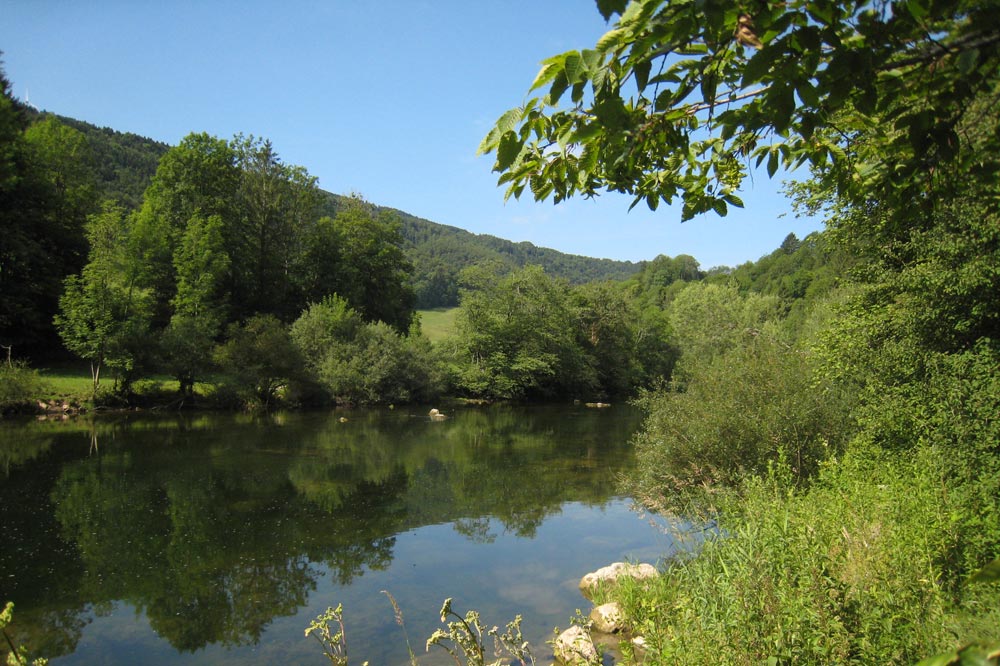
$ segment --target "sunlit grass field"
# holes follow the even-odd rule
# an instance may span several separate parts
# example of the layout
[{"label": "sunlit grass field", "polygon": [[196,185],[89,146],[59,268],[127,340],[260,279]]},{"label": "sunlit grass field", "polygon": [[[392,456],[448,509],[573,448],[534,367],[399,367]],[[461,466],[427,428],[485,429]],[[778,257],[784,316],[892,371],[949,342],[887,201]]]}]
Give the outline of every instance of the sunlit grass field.
[{"label": "sunlit grass field", "polygon": [[437,342],[454,334],[456,330],[456,318],[459,308],[440,308],[425,310],[418,310],[417,313],[420,318],[422,332],[433,342]]},{"label": "sunlit grass field", "polygon": [[[39,376],[43,381],[41,399],[51,400],[55,399],[86,400],[92,397],[92,380],[89,365],[82,360],[79,364],[67,364],[39,369]],[[175,392],[179,389],[177,380],[163,375],[156,375],[140,380],[136,385],[142,392],[161,391],[166,393]],[[102,391],[110,390],[114,384],[114,373],[109,369],[105,368],[101,376],[100,386]],[[198,382],[195,386],[196,392],[204,394],[211,386]]]}]

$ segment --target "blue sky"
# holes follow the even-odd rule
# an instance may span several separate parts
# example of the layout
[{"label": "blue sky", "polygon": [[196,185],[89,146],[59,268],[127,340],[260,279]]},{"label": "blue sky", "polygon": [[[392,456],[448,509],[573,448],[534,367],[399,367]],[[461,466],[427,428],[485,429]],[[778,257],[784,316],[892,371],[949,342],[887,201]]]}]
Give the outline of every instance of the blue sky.
[{"label": "blue sky", "polygon": [[438,222],[576,254],[631,260],[651,259],[659,254],[692,254],[705,267],[739,264],[772,251],[791,230],[801,237],[821,226],[817,221],[796,219],[779,191],[780,184],[758,173],[741,194],[748,207],[721,219],[712,214],[681,224],[679,204],[652,213],[640,205],[628,213],[630,199],[611,195],[561,204],[504,201],[489,157],[475,157],[476,147],[497,117],[522,101],[542,59],[562,51],[591,47],[607,28],[592,0],[493,0],[262,2],[0,0],[0,48],[15,95],[39,108],[174,144],[193,130],[228,138],[239,132],[270,138],[285,162],[304,166],[328,190],[339,193],[359,192],[369,200]]}]

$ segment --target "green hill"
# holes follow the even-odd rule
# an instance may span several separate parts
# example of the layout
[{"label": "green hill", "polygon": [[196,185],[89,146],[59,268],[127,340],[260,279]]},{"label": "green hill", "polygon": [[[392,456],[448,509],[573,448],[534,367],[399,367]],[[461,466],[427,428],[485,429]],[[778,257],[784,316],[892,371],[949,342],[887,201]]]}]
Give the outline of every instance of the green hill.
[{"label": "green hill", "polygon": [[[458,304],[458,274],[465,267],[485,262],[499,262],[512,270],[527,265],[541,265],[548,274],[576,284],[599,280],[623,280],[637,273],[645,263],[592,258],[569,254],[523,242],[517,243],[490,235],[479,234],[424,219],[407,212],[392,209],[400,219],[408,257],[414,267],[414,286],[420,308],[450,307]],[[130,208],[139,207],[145,189],[155,172],[160,158],[171,146],[149,138],[108,128],[100,128],[87,122],[56,115],[61,122],[83,132],[94,154],[102,197],[117,199]],[[335,214],[342,196],[327,192],[325,207],[330,215]]]}]

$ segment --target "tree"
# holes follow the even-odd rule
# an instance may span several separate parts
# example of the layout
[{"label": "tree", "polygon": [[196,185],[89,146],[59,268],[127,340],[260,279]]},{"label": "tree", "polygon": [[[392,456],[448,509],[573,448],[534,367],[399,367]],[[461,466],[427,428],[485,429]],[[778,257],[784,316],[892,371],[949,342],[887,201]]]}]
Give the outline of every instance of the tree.
[{"label": "tree", "polygon": [[548,277],[540,267],[530,266],[491,283],[487,278],[481,281],[482,289],[464,293],[458,320],[459,386],[468,393],[492,398],[513,399],[567,395],[574,391],[586,394],[596,388],[596,375],[577,340],[578,318],[567,286]]},{"label": "tree", "polygon": [[203,376],[211,366],[212,347],[224,321],[226,298],[221,292],[230,263],[223,246],[222,221],[217,214],[203,220],[197,213],[189,222],[173,257],[177,278],[176,293],[172,302],[174,313],[161,339],[161,347],[167,369],[178,379],[182,395],[191,396],[196,377]]},{"label": "tree", "polygon": [[[160,161],[155,177],[145,192],[143,205],[137,216],[134,234],[135,251],[146,265],[156,298],[156,323],[161,327],[166,326],[172,315],[178,285],[177,264],[175,256],[192,221],[214,218],[225,241],[226,252],[231,256],[238,227],[234,203],[238,180],[235,152],[226,141],[201,133],[191,133],[167,152]],[[240,281],[230,277],[227,288]]]},{"label": "tree", "polygon": [[214,351],[215,360],[234,383],[236,388],[249,403],[255,403],[267,408],[275,401],[278,391],[302,375],[302,358],[290,338],[288,328],[272,315],[255,315],[242,324],[231,324],[227,332],[227,340]]},{"label": "tree", "polygon": [[333,295],[310,306],[291,326],[291,338],[303,356],[306,366],[316,379],[336,401],[365,404],[409,402],[434,398],[440,393],[439,369],[429,341],[418,333],[405,336],[383,322],[368,323],[339,296]]},{"label": "tree", "polygon": [[80,357],[90,362],[94,394],[98,391],[103,365],[115,370],[119,389],[127,390],[132,373],[147,354],[150,345],[148,336],[151,307],[151,295],[140,283],[140,270],[129,251],[129,223],[123,209],[114,204],[106,203],[102,212],[89,220],[87,230],[90,247],[89,260],[81,274],[67,277],[64,293],[60,299],[60,311],[55,318],[55,325],[67,348]]},{"label": "tree", "polygon": [[0,195],[0,291],[0,341],[36,355],[48,353],[58,340],[52,327],[52,317],[56,312],[65,277],[79,271],[86,258],[85,224],[87,216],[96,210],[92,164],[88,145],[81,133],[46,115],[30,126],[20,104],[9,95],[8,84],[4,78],[0,107]]},{"label": "tree", "polygon": [[287,321],[297,315],[304,304],[295,301],[291,276],[296,259],[302,251],[307,232],[318,220],[319,194],[315,179],[302,167],[283,164],[270,141],[249,136],[237,135],[232,142],[240,177],[236,200],[239,212],[239,220],[230,254],[234,271],[233,302],[245,309],[240,314],[251,312],[270,312]]},{"label": "tree", "polygon": [[576,194],[592,196],[603,190],[627,193],[652,208],[681,196],[684,220],[711,209],[724,216],[730,206],[743,206],[736,193],[751,164],[765,164],[769,174],[806,163],[822,171],[827,186],[863,199],[897,203],[895,215],[912,215],[915,208],[934,205],[924,196],[927,186],[940,178],[942,166],[951,163],[969,179],[990,183],[999,168],[1000,135],[993,130],[973,151],[960,126],[975,123],[982,109],[972,102],[983,97],[995,98],[1000,70],[1000,5],[989,0],[907,1],[870,3],[823,0],[748,3],[690,0],[597,0],[604,19],[619,18],[593,49],[571,51],[546,59],[530,90],[547,90],[503,115],[480,145],[480,153],[496,152],[495,168],[509,195],[520,196],[527,186],[535,198],[561,200]]},{"label": "tree", "polygon": [[341,257],[345,274],[345,283],[339,293],[368,321],[382,321],[404,334],[410,328],[416,297],[410,282],[413,268],[403,252],[399,218],[387,210],[376,210],[361,198],[354,197],[337,214],[333,220],[343,244]]}]

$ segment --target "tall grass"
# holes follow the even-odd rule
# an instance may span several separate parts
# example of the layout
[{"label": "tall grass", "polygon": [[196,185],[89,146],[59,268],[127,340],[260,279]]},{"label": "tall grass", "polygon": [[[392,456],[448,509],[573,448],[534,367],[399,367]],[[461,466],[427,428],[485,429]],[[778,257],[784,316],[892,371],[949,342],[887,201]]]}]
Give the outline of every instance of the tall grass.
[{"label": "tall grass", "polygon": [[626,608],[650,646],[646,664],[700,663],[725,664],[795,663],[876,664],[911,663],[964,642],[983,639],[983,628],[1000,626],[1000,612],[995,605],[980,606],[985,590],[969,589],[960,595],[952,591],[949,566],[955,544],[954,514],[959,508],[936,472],[941,453],[928,447],[907,460],[869,453],[851,453],[837,465],[830,465],[809,490],[793,491],[775,475],[747,483],[738,507],[722,512],[721,536],[706,543],[698,556],[677,563],[647,592],[623,595]]}]

